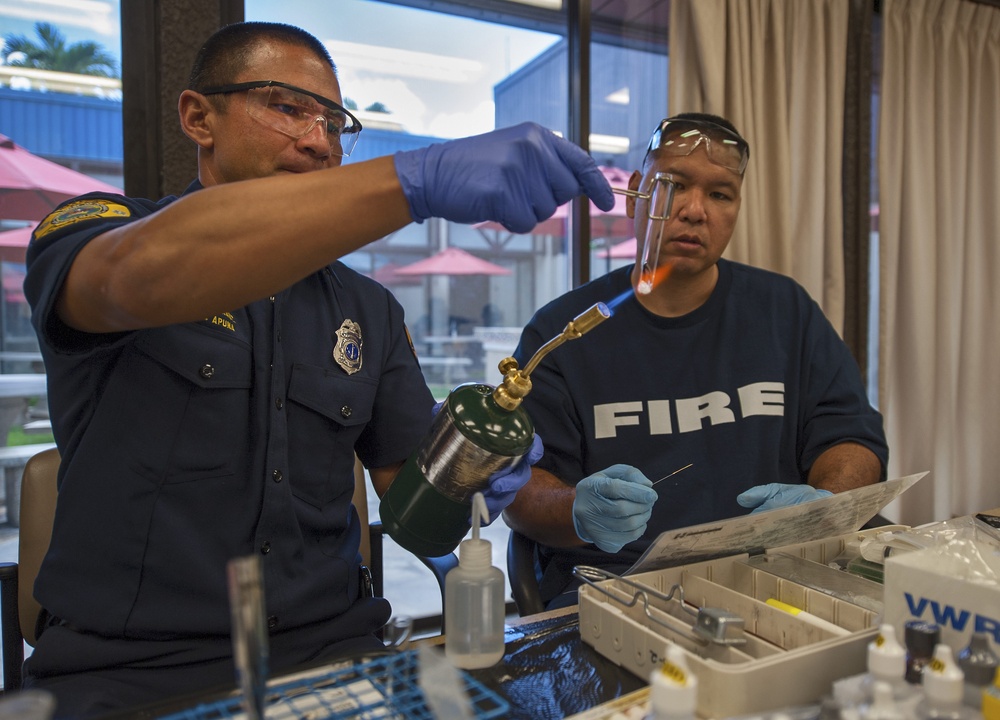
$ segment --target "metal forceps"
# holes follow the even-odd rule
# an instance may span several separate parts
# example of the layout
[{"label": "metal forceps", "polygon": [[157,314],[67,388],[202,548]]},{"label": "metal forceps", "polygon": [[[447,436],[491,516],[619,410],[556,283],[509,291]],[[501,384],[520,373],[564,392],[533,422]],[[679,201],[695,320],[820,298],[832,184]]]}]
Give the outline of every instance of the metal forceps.
[{"label": "metal forceps", "polygon": [[[580,565],[574,567],[573,574],[598,591],[626,607],[632,607],[641,602],[645,614],[649,620],[677,633],[678,629],[652,614],[650,604],[650,597],[666,602],[676,601],[684,612],[693,618],[692,630],[688,637],[702,644],[731,645],[742,645],[746,643],[743,618],[722,608],[703,607],[693,610],[684,601],[684,589],[679,583],[672,585],[668,593],[664,594],[656,589],[596,567]],[[629,599],[623,598],[630,592],[620,587],[618,596],[598,583],[606,580],[615,580],[634,591]]]}]

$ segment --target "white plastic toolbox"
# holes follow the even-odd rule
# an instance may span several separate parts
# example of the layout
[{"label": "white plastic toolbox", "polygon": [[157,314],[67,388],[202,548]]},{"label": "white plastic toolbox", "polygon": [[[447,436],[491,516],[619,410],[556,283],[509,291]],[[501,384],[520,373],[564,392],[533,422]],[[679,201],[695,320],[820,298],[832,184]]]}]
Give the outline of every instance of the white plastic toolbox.
[{"label": "white plastic toolbox", "polygon": [[[581,638],[610,660],[645,679],[664,660],[669,642],[675,642],[685,648],[690,671],[698,678],[697,714],[704,718],[722,718],[814,703],[830,692],[834,680],[866,671],[867,644],[875,637],[881,614],[881,585],[828,566],[846,547],[889,527],[851,533],[831,538],[766,550],[762,557],[743,554],[583,585],[578,593]],[[703,642],[692,631],[693,614],[700,608],[717,608],[740,616],[744,621],[746,644],[739,646]],[[838,626],[837,632],[765,603],[772,597]],[[635,582],[668,596],[673,585],[680,585],[687,608],[682,608],[676,591],[669,602],[634,590]],[[845,583],[832,594],[814,588],[835,585],[839,576]],[[767,571],[770,562],[785,566],[778,575]],[[800,566],[792,576],[802,581],[789,580],[788,564]]]}]

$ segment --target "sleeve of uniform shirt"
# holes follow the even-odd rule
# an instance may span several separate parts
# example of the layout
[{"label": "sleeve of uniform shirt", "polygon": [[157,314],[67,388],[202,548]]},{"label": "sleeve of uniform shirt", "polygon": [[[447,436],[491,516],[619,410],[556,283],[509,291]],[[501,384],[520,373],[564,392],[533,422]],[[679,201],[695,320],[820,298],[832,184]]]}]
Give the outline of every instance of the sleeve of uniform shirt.
[{"label": "sleeve of uniform shirt", "polygon": [[24,284],[25,296],[32,309],[32,324],[44,345],[63,352],[73,352],[97,342],[110,342],[120,336],[111,334],[101,337],[74,332],[60,322],[55,314],[54,308],[57,295],[77,254],[94,237],[114,227],[131,222],[150,212],[124,196],[90,194],[63,204],[38,224],[27,249],[27,272]]},{"label": "sleeve of uniform shirt", "polygon": [[[545,357],[531,374],[532,388],[522,403],[533,422],[536,434],[542,439],[545,451],[536,466],[552,473],[567,483],[574,485],[582,478],[583,429],[578,419],[578,412],[571,393],[571,383],[564,375],[558,361],[558,353],[551,353]],[[539,310],[523,331],[514,356],[522,368],[528,362],[540,346],[562,331],[574,314],[568,312],[565,317],[548,307]]]},{"label": "sleeve of uniform shirt", "polygon": [[870,405],[856,360],[816,303],[808,298],[806,317],[805,341],[803,347],[802,428],[803,447],[800,454],[802,468],[807,471],[820,454],[831,447],[845,441],[852,441],[868,447],[882,462],[884,479],[888,453],[881,414]]},{"label": "sleeve of uniform shirt", "polygon": [[389,335],[388,351],[383,363],[373,408],[372,418],[356,444],[356,452],[366,467],[384,467],[407,458],[427,433],[432,419],[433,398],[426,384],[404,323],[404,312],[397,300],[386,290],[384,296],[387,307],[388,324],[384,331]]}]

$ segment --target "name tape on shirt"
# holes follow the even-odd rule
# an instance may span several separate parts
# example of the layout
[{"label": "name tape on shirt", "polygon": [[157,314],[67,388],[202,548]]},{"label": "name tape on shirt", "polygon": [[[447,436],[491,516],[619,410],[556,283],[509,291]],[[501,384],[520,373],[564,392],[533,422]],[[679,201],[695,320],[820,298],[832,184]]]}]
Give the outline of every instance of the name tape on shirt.
[{"label": "name tape on shirt", "polygon": [[127,218],[131,216],[131,212],[128,207],[114,201],[99,199],[86,199],[72,202],[49,214],[38,226],[34,232],[34,239],[38,240],[60,230],[81,222],[105,218]]}]

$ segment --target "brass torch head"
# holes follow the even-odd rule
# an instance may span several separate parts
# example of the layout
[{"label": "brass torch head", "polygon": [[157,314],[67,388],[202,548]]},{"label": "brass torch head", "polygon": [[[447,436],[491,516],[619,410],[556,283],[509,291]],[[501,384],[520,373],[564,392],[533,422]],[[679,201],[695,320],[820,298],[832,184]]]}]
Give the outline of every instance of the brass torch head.
[{"label": "brass torch head", "polygon": [[509,411],[515,410],[531,389],[530,373],[547,354],[563,343],[578,338],[611,316],[611,312],[605,303],[598,302],[570,321],[562,332],[539,348],[529,361],[523,370],[519,369],[516,359],[509,357],[500,362],[499,369],[504,375],[504,379],[493,392],[493,397],[499,406]]},{"label": "brass torch head", "polygon": [[605,303],[598,302],[580,314],[569,323],[564,331],[564,334],[572,332],[575,333],[575,337],[567,339],[574,339],[584,334],[611,316],[610,310]]}]

